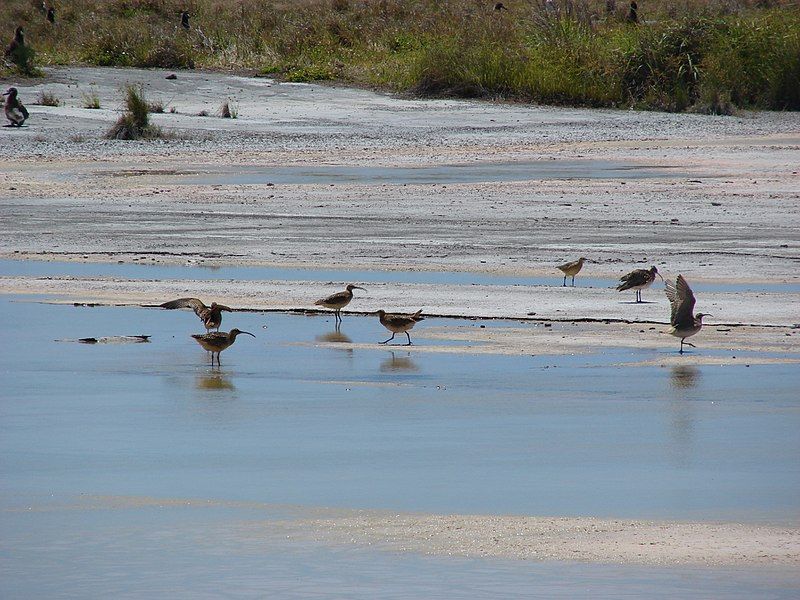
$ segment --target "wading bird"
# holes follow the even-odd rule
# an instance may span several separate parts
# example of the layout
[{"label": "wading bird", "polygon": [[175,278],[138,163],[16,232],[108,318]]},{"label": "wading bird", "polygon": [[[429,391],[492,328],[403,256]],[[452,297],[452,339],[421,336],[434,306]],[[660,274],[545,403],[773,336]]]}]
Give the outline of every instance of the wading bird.
[{"label": "wading bird", "polygon": [[218,331],[204,334],[196,334],[192,336],[203,348],[211,353],[212,367],[214,363],[214,354],[217,354],[217,364],[220,365],[220,353],[235,343],[236,337],[240,334],[244,334],[249,335],[255,338],[254,334],[244,331],[239,330],[234,328],[228,333]]},{"label": "wading bird", "polygon": [[233,312],[229,307],[212,302],[210,307],[205,306],[198,298],[183,298],[163,303],[159,307],[167,309],[188,308],[192,308],[196,314],[201,320],[207,330],[215,329],[218,331],[222,321],[222,311]]},{"label": "wading bird", "polygon": [[425,319],[421,315],[422,311],[420,310],[411,315],[393,314],[387,314],[384,310],[379,310],[375,313],[379,316],[380,323],[388,330],[392,332],[392,336],[388,339],[379,343],[385,344],[394,339],[396,333],[406,333],[408,340],[407,346],[412,345],[408,331],[412,329],[417,322]]},{"label": "wading bird", "polygon": [[616,287],[617,291],[635,290],[637,304],[642,302],[641,294],[641,290],[645,289],[651,286],[657,274],[663,281],[663,277],[658,272],[656,266],[653,266],[649,269],[637,269],[627,274],[620,278],[620,284]]},{"label": "wading bird", "polygon": [[682,354],[684,343],[694,348],[693,344],[683,341],[688,337],[695,335],[701,330],[703,317],[712,315],[700,313],[693,315],[693,311],[695,304],[695,298],[690,287],[682,275],[678,275],[674,285],[670,282],[665,282],[665,293],[671,304],[671,328],[668,333],[681,339],[680,354]]},{"label": "wading bird", "polygon": [[556,267],[564,273],[564,277],[563,286],[566,286],[566,282],[567,276],[572,276],[572,286],[574,286],[575,281],[575,275],[582,269],[584,262],[588,260],[584,257],[582,257],[577,260],[565,263]]},{"label": "wading bird", "polygon": [[15,87],[11,87],[1,95],[6,96],[4,107],[5,117],[10,121],[10,126],[21,127],[29,115],[28,111],[18,99],[18,92]]},{"label": "wading bird", "polygon": [[335,311],[335,320],[340,322],[341,320],[340,310],[349,304],[353,297],[353,289],[367,290],[365,288],[351,284],[348,284],[345,291],[335,293],[325,298],[316,301],[314,305],[322,306]]}]

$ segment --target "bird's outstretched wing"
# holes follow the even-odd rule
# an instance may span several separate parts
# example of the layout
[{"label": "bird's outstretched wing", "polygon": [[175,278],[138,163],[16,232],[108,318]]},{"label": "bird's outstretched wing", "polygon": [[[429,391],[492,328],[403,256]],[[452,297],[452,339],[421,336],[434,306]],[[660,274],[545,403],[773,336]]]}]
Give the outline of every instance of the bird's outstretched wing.
[{"label": "bird's outstretched wing", "polygon": [[163,303],[159,307],[167,309],[188,308],[192,308],[199,318],[203,318],[202,312],[208,309],[198,298],[183,298]]},{"label": "bird's outstretched wing", "polygon": [[671,304],[671,325],[675,326],[680,324],[693,323],[693,311],[695,303],[695,298],[691,289],[683,276],[679,274],[674,285],[668,281],[665,282],[665,293]]}]

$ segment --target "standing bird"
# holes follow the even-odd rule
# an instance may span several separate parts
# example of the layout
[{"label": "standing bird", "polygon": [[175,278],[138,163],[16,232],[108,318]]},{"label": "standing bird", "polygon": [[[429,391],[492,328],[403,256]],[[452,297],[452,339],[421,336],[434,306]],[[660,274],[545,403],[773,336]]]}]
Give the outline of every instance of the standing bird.
[{"label": "standing bird", "polygon": [[393,314],[388,314],[382,310],[378,310],[376,314],[379,316],[380,323],[388,330],[392,332],[392,336],[388,339],[379,343],[385,344],[394,339],[396,333],[406,333],[408,340],[407,346],[412,345],[408,331],[412,329],[417,322],[425,319],[421,315],[422,311],[420,310],[411,315]]},{"label": "standing bird", "polygon": [[182,11],[180,15],[181,19],[181,25],[184,29],[188,30],[190,29],[189,18],[190,17],[189,12],[184,10],[185,11]]},{"label": "standing bird", "polygon": [[636,0],[630,2],[629,12],[626,19],[629,23],[638,24],[639,20],[638,15],[638,6]]},{"label": "standing bird", "polygon": [[665,293],[671,304],[671,328],[668,333],[681,339],[680,354],[682,354],[684,343],[694,348],[693,344],[684,341],[687,337],[691,337],[700,331],[703,325],[702,320],[704,316],[712,316],[707,314],[699,313],[693,316],[693,311],[695,304],[695,298],[686,280],[679,273],[674,286],[669,282],[665,282]]},{"label": "standing bird", "polygon": [[340,310],[349,304],[353,297],[353,289],[367,290],[365,288],[351,284],[348,284],[345,291],[335,293],[325,298],[316,301],[314,305],[322,306],[335,311],[335,319],[337,322],[341,322]]},{"label": "standing bird", "polygon": [[616,291],[635,290],[636,298],[636,303],[642,303],[641,290],[650,287],[654,281],[657,274],[663,280],[663,278],[657,270],[656,266],[653,266],[649,269],[637,269],[620,278],[621,283],[617,286]]},{"label": "standing bird", "polygon": [[163,303],[159,307],[167,309],[188,308],[192,308],[196,314],[201,320],[207,330],[215,329],[218,331],[222,321],[222,311],[233,312],[231,308],[212,302],[210,307],[205,306],[202,301],[196,298],[183,298]]},{"label": "standing bird", "polygon": [[21,127],[29,115],[28,111],[18,99],[18,92],[16,88],[12,87],[1,95],[6,96],[4,107],[5,117],[10,121],[10,126],[14,126]]},{"label": "standing bird", "polygon": [[8,46],[7,46],[4,54],[5,58],[9,58],[13,61],[15,61],[15,55],[19,53],[21,49],[23,49],[25,45],[23,26],[18,26],[15,30],[14,36]]},{"label": "standing bird", "polygon": [[220,365],[220,353],[235,343],[236,337],[240,334],[244,334],[249,335],[255,338],[254,334],[244,331],[239,330],[234,328],[228,333],[218,331],[204,334],[196,334],[192,336],[203,348],[211,353],[212,367],[214,363],[214,354],[217,354],[217,364]]},{"label": "standing bird", "polygon": [[564,273],[564,277],[563,286],[566,286],[566,282],[567,276],[572,276],[572,286],[574,286],[574,282],[575,276],[582,268],[584,262],[588,260],[584,257],[580,257],[577,261],[568,262],[556,267]]},{"label": "standing bird", "polygon": [[46,17],[47,21],[51,24],[55,24],[55,8],[51,7],[47,9]]}]

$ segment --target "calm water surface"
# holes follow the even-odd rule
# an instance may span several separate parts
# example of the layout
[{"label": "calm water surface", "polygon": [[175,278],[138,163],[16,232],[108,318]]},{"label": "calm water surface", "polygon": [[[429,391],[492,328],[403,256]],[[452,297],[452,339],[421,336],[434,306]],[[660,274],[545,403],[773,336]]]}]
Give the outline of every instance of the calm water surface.
[{"label": "calm water surface", "polygon": [[[192,313],[151,309],[59,306],[0,299],[5,320],[0,411],[0,560],[3,597],[141,597],[147,593],[175,597],[219,597],[222,588],[235,597],[258,597],[269,591],[288,597],[523,597],[532,591],[548,597],[666,597],[667,589],[683,589],[688,597],[790,597],[796,582],[744,572],[686,571],[415,557],[374,551],[297,545],[277,538],[243,545],[230,535],[236,524],[270,517],[255,509],[227,508],[198,512],[173,508],[55,509],[87,494],[457,513],[607,516],[796,523],[800,510],[800,371],[796,365],[695,366],[689,353],[679,367],[630,368],[614,366],[616,362],[672,355],[675,351],[601,351],[579,356],[479,356],[380,347],[356,350],[346,343],[385,340],[385,331],[374,318],[346,317],[338,334],[330,318],[254,313],[225,314],[225,325],[254,332],[258,338],[241,337],[222,357],[222,367],[210,368],[207,356],[190,337],[201,325]],[[53,340],[130,334],[152,334],[151,344],[87,345]],[[453,323],[430,319],[417,328]],[[418,337],[418,346],[434,344]]]}]

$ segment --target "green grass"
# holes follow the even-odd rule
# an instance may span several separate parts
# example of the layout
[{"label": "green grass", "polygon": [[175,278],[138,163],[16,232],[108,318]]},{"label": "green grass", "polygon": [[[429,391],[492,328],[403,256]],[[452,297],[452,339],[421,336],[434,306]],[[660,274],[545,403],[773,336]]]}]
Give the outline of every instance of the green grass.
[{"label": "green grass", "polygon": [[497,14],[486,0],[258,0],[192,0],[189,4],[192,27],[188,32],[179,27],[179,13],[187,3],[176,0],[74,0],[60,8],[59,28],[46,27],[30,0],[7,0],[11,17],[2,33],[9,38],[17,22],[24,25],[39,64],[86,63],[96,65],[177,68],[244,68],[293,82],[332,80],[427,96],[481,97],[555,104],[628,107],[676,111],[731,112],[737,108],[800,109],[800,7],[791,0],[695,0],[639,6],[643,23],[637,26],[625,23],[626,2],[619,1],[617,11],[607,15],[605,0],[560,0],[558,13],[547,12],[539,0],[521,0],[509,5],[510,11]]},{"label": "green grass", "polygon": [[153,139],[162,137],[161,129],[149,123],[150,106],[145,97],[141,88],[129,84],[125,89],[125,107],[122,114],[117,121],[106,134],[105,138],[121,140]]}]

